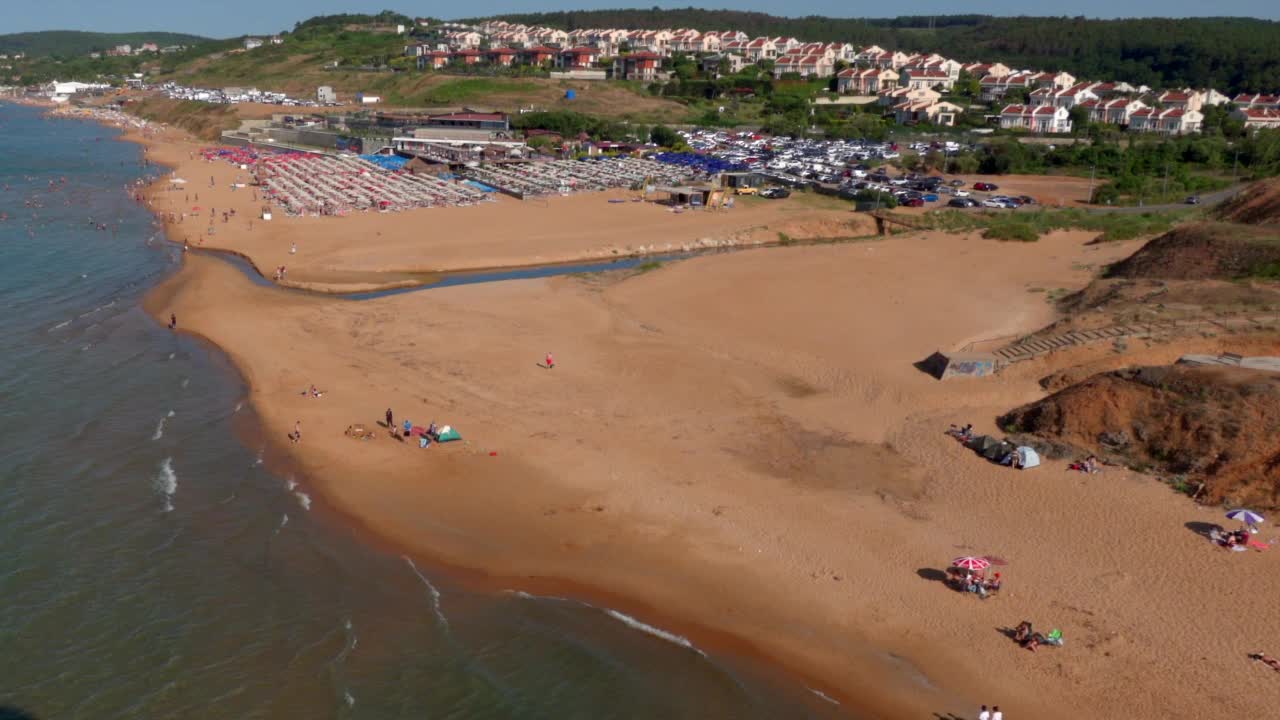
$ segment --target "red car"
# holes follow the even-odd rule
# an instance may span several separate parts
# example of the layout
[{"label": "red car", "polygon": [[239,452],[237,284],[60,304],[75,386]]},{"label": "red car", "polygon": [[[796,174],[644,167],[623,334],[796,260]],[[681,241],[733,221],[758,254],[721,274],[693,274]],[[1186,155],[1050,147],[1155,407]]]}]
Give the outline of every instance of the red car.
[{"label": "red car", "polygon": [[921,198],[910,198],[905,200],[900,203],[904,206],[909,207],[922,207],[925,205],[925,201]]},{"label": "red car", "polygon": [[973,189],[980,191],[993,191],[998,190],[998,186],[996,184],[984,182],[978,182],[973,185]]}]

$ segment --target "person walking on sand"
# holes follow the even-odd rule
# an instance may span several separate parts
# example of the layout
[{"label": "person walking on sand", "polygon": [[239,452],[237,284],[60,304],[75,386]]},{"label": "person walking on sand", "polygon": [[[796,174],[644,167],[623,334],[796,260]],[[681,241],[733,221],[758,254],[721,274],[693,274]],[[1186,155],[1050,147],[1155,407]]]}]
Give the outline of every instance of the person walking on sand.
[{"label": "person walking on sand", "polygon": [[177,320],[176,319],[176,314],[172,313],[171,314],[169,325],[169,329],[173,330],[176,329]]},{"label": "person walking on sand", "polygon": [[991,720],[991,713],[985,704],[981,706],[980,711],[977,717],[980,720]]},{"label": "person walking on sand", "polygon": [[547,369],[554,369],[554,359],[552,353],[548,352],[545,358],[545,364]]},{"label": "person walking on sand", "polygon": [[300,420],[295,421],[294,438],[294,443],[300,442],[301,438],[301,425]]},{"label": "person walking on sand", "polygon": [[296,254],[297,250],[297,246],[295,242],[291,244],[290,253],[291,255]]},{"label": "person walking on sand", "polygon": [[1004,715],[1000,710],[999,706],[993,706],[991,716],[991,720],[1004,720]]},{"label": "person walking on sand", "polygon": [[394,428],[394,418],[392,409],[388,408],[385,413],[386,426],[389,428]]}]

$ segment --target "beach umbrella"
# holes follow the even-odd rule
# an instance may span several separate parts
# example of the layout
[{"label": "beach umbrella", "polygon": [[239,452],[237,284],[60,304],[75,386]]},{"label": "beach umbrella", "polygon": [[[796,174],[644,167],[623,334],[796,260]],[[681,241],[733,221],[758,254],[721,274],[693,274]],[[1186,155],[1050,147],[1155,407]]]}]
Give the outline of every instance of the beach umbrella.
[{"label": "beach umbrella", "polygon": [[965,556],[953,560],[952,565],[955,567],[967,570],[978,571],[987,569],[992,564],[987,559],[979,557]]},{"label": "beach umbrella", "polygon": [[1236,520],[1251,525],[1261,524],[1264,520],[1263,516],[1253,511],[1245,509],[1236,509],[1225,514],[1228,519]]}]

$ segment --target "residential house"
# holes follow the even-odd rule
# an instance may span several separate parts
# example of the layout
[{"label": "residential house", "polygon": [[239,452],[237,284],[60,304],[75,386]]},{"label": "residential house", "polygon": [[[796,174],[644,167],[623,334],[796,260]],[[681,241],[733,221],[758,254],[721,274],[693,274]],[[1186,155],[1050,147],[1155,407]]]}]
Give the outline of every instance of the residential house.
[{"label": "residential house", "polygon": [[1072,125],[1067,108],[1050,105],[1035,106],[1014,104],[1003,108],[999,117],[1000,127],[1006,129],[1021,129],[1039,133],[1067,133],[1071,131]]},{"label": "residential house", "polygon": [[337,98],[336,94],[331,86],[318,86],[316,94],[316,102],[323,104],[333,104],[337,102]]},{"label": "residential house", "polygon": [[779,56],[779,51],[775,43],[770,38],[757,38],[748,42],[745,47],[745,57],[751,62],[759,62],[767,60],[774,60]]},{"label": "residential house", "polygon": [[877,45],[872,45],[862,49],[855,53],[854,60],[857,64],[870,65],[874,64],[875,59],[885,52],[884,48]]},{"label": "residential house", "polygon": [[490,49],[486,54],[486,57],[491,64],[498,67],[509,67],[514,64],[519,54],[517,50],[507,47],[498,47]]},{"label": "residential house", "polygon": [[785,54],[796,48],[804,44],[794,37],[777,37],[771,39],[773,44],[776,48],[779,55]]},{"label": "residential house", "polygon": [[558,55],[558,66],[567,69],[588,69],[594,67],[600,57],[599,51],[591,47],[582,46],[562,51]]},{"label": "residential house", "polygon": [[138,48],[136,52],[150,52],[155,53],[159,51],[159,47],[156,43],[152,42],[145,42]]},{"label": "residential house", "polygon": [[417,57],[416,63],[419,70],[438,70],[448,65],[451,57],[449,52],[437,50],[430,50]]},{"label": "residential house", "polygon": [[530,42],[529,33],[523,29],[517,30],[508,29],[502,31],[493,33],[490,37],[490,45],[517,48],[527,46]]},{"label": "residential house", "polygon": [[1212,88],[1210,88],[1204,91],[1204,105],[1219,106],[1230,102],[1230,97]]},{"label": "residential house", "polygon": [[993,77],[998,78],[1008,76],[1012,74],[1012,70],[1007,66],[1000,63],[973,63],[962,66],[962,69],[975,77]]},{"label": "residential house", "polygon": [[892,52],[886,51],[876,56],[872,59],[870,64],[875,67],[898,69],[905,67],[908,63],[910,57],[904,53],[900,52]]},{"label": "residential house", "polygon": [[733,53],[718,53],[702,57],[702,69],[704,73],[714,74],[718,72],[720,67],[721,61],[727,59],[728,71],[730,74],[734,74],[742,70],[745,65],[745,59],[740,55]]},{"label": "residential house", "polygon": [[[275,45],[282,45],[284,41],[283,37],[279,35],[274,35],[269,38],[270,44]],[[402,32],[398,34],[403,34]]]},{"label": "residential house", "polygon": [[1018,73],[1001,76],[991,75],[980,78],[981,100],[988,102],[1000,100],[1012,89],[1020,88],[1024,89],[1029,87],[1030,74],[1024,73]]},{"label": "residential house", "polygon": [[828,43],[824,46],[824,50],[832,56],[834,60],[852,64],[855,62],[858,51],[851,43]]},{"label": "residential house", "polygon": [[258,48],[262,46],[265,42],[260,38],[245,38],[243,41],[243,46],[245,50],[250,50]]},{"label": "residential house", "polygon": [[567,32],[559,29],[551,28],[533,28],[528,31],[528,42],[544,45],[559,47],[564,47],[569,45],[569,37]]},{"label": "residential house", "polygon": [[943,59],[924,63],[922,66],[928,69],[940,71],[946,73],[953,83],[958,80],[960,72],[963,66],[960,62],[949,59]]},{"label": "residential house", "polygon": [[534,66],[543,66],[556,63],[561,52],[553,48],[539,45],[536,45],[531,47],[527,47],[520,51],[519,56],[519,61],[524,64]]},{"label": "residential house", "polygon": [[1064,89],[1058,89],[1054,87],[1041,87],[1030,92],[1029,97],[1030,104],[1037,107],[1047,105],[1069,109],[1088,100],[1097,100],[1098,96],[1092,90],[1090,84],[1078,84]]},{"label": "residential house", "polygon": [[[659,79],[662,64],[663,56],[654,52],[644,51],[642,52],[634,52],[623,56],[615,67],[616,69],[620,63],[621,78],[628,80],[637,80],[649,82]],[[617,69],[614,74],[617,76]]]},{"label": "residential house", "polygon": [[673,33],[668,30],[637,30],[630,33],[627,39],[628,44],[632,50],[647,51],[660,54],[665,56],[670,54]]},{"label": "residential house", "polygon": [[837,88],[840,93],[850,93],[863,96],[874,95],[897,88],[899,79],[899,73],[893,69],[870,68],[859,69],[851,68],[842,71],[837,74]]},{"label": "residential house", "polygon": [[791,48],[784,53],[786,55],[824,55],[833,61],[837,59],[837,54],[835,49],[823,43],[815,43],[802,44]]},{"label": "residential house", "polygon": [[1139,110],[1148,108],[1141,100],[1122,97],[1106,99],[1089,99],[1079,104],[1088,111],[1090,122],[1125,126],[1130,124],[1131,115]]},{"label": "residential house", "polygon": [[1035,88],[1045,88],[1055,90],[1065,89],[1073,86],[1077,84],[1077,79],[1071,74],[1064,72],[1053,73],[1043,72],[1032,74],[1031,83]]},{"label": "residential house", "polygon": [[904,103],[924,103],[929,104],[939,102],[942,96],[938,91],[931,88],[921,88],[899,87],[894,89],[882,90],[879,94],[877,104],[891,108]]},{"label": "residential house", "polygon": [[444,35],[445,42],[452,48],[460,49],[477,48],[482,44],[483,37],[479,32],[462,30],[464,31],[459,31],[449,32]]},{"label": "residential house", "polygon": [[703,34],[699,30],[683,28],[672,31],[670,42],[670,50],[685,53],[696,53],[702,51],[701,39],[703,38]]},{"label": "residential house", "polygon": [[945,126],[954,126],[956,119],[964,110],[959,106],[949,102],[907,101],[896,105],[893,109],[895,120],[898,124],[929,124]]},{"label": "residential house", "polygon": [[470,66],[479,64],[485,57],[484,53],[479,50],[470,48],[467,48],[450,53],[450,64],[457,65]]},{"label": "residential house", "polygon": [[1243,122],[1244,127],[1248,130],[1271,129],[1280,129],[1280,109],[1273,107],[1239,107],[1231,113],[1232,117]]},{"label": "residential house", "polygon": [[910,66],[902,69],[900,84],[904,87],[910,87],[915,89],[924,88],[940,88],[948,92],[954,87],[955,81],[949,74],[940,69],[915,66]]},{"label": "residential house", "polygon": [[1128,127],[1130,131],[1159,133],[1165,135],[1180,135],[1200,132],[1203,121],[1203,114],[1197,110],[1186,109],[1182,107],[1171,107],[1161,108],[1149,107],[1133,112],[1130,117],[1130,123]]},{"label": "residential house", "polygon": [[830,77],[834,72],[834,61],[824,55],[808,55],[786,54],[776,60],[774,68],[774,77],[779,78],[786,73],[797,73],[803,77]]},{"label": "residential house", "polygon": [[1280,95],[1246,94],[1239,94],[1232,99],[1233,103],[1239,108],[1280,109]]},{"label": "residential house", "polygon": [[[126,56],[132,54],[132,46],[128,44],[120,44],[107,51],[107,56]],[[247,46],[247,41],[246,42],[246,48]]]},{"label": "residential house", "polygon": [[434,50],[434,46],[428,43],[418,43],[404,46],[403,55],[410,57],[418,57],[426,54]]},{"label": "residential house", "polygon": [[721,52],[739,55],[749,62],[758,62],[758,59],[752,59],[748,49],[751,41],[737,40],[731,40],[729,41],[722,41]]},{"label": "residential house", "polygon": [[1171,108],[1185,110],[1199,111],[1203,106],[1205,98],[1205,94],[1199,91],[1189,90],[1167,91],[1160,94],[1156,97],[1156,103],[1165,108]]}]

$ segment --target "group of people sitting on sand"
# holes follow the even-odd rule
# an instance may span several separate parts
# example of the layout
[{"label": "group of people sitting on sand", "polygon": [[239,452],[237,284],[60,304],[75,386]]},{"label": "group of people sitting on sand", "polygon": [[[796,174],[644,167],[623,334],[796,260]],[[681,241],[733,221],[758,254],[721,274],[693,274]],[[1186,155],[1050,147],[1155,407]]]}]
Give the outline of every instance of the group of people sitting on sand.
[{"label": "group of people sitting on sand", "polygon": [[1047,645],[1061,647],[1064,643],[1062,632],[1057,629],[1051,630],[1047,635],[1034,631],[1031,622],[1023,620],[1014,631],[1013,638],[1022,647],[1033,652],[1041,645]]},{"label": "group of people sitting on sand", "polygon": [[1090,455],[1084,460],[1071,463],[1068,467],[1069,470],[1083,472],[1089,474],[1095,474],[1101,471],[1100,462],[1095,455]]},{"label": "group of people sitting on sand", "polygon": [[310,385],[309,389],[302,392],[302,395],[315,399],[323,398],[324,392],[319,390],[316,385]]},{"label": "group of people sitting on sand", "polygon": [[1001,574],[997,571],[989,578],[979,574],[953,567],[947,570],[947,582],[956,591],[977,594],[981,599],[986,599],[991,595],[999,592],[1002,586]]},{"label": "group of people sitting on sand", "polygon": [[952,423],[947,431],[948,435],[963,443],[969,442],[973,437],[973,426],[971,422],[961,427]]},{"label": "group of people sitting on sand", "polygon": [[1249,530],[1243,529],[1235,531],[1228,531],[1215,528],[1210,533],[1210,539],[1220,546],[1231,549],[1238,548],[1247,548],[1251,541],[1251,534]]}]

